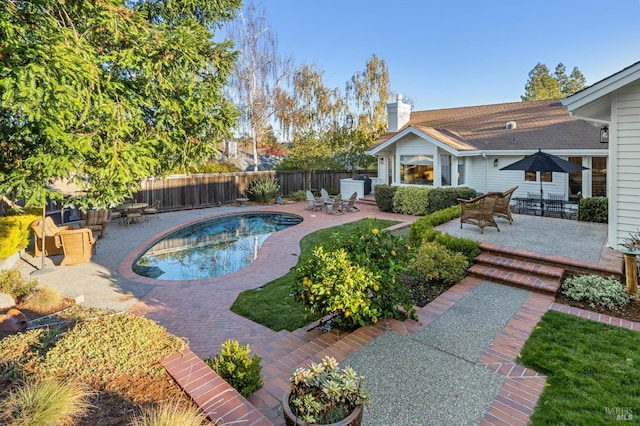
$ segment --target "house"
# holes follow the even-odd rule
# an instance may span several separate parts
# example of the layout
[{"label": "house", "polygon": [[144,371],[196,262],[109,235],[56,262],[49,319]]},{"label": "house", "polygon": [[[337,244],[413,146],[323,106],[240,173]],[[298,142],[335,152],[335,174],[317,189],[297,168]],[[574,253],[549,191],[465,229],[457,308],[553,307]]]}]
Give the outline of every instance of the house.
[{"label": "house", "polygon": [[[403,102],[402,96],[398,95],[395,103],[388,104],[388,132],[371,146],[366,152],[378,158],[378,177],[375,182],[396,185],[424,185],[433,187],[468,186],[479,192],[502,191],[517,185],[516,197],[526,197],[529,193],[539,193],[541,178],[545,193],[564,194],[565,199],[574,199],[580,196],[607,196],[607,144],[600,142],[600,127],[569,116],[567,109],[560,100],[547,100],[498,104],[412,112],[410,104]],[[503,167],[534,153],[540,149],[586,167],[585,171],[570,173],[535,173],[519,171],[500,171]]]},{"label": "house", "polygon": [[610,177],[608,181],[608,210],[609,214],[608,227],[608,245],[619,250],[631,232],[637,232],[640,226],[640,61],[562,100],[568,111],[575,118],[579,118],[606,128],[609,138],[608,149]]}]

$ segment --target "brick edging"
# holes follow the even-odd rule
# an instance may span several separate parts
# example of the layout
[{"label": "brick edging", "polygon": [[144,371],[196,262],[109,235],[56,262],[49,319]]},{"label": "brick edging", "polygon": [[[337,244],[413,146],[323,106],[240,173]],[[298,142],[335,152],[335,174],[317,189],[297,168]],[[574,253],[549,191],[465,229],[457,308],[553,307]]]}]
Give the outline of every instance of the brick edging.
[{"label": "brick edging", "polygon": [[225,381],[201,359],[187,347],[181,351],[173,353],[164,361],[163,365],[167,371],[183,389],[206,414],[210,419],[218,424],[228,424],[241,423],[245,425],[269,425],[273,424],[266,417]]}]

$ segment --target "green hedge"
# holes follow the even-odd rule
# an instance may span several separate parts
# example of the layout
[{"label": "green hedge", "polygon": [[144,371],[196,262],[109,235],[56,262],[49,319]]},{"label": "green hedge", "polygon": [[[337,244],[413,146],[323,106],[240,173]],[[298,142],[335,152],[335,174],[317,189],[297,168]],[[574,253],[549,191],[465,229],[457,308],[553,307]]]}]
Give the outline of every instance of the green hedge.
[{"label": "green hedge", "polygon": [[399,186],[395,192],[393,203],[393,212],[397,213],[420,216],[427,214],[428,204],[428,195],[432,188],[419,186]]},{"label": "green hedge", "polygon": [[458,198],[469,199],[473,198],[478,194],[473,188],[463,187],[451,188],[436,188],[430,191],[428,195],[428,202],[427,213],[431,213],[439,211],[458,204],[457,200]]},{"label": "green hedge", "polygon": [[592,197],[579,200],[579,207],[577,215],[577,221],[584,221],[602,223],[608,223],[608,197]]},{"label": "green hedge", "polygon": [[395,193],[398,187],[385,184],[379,184],[374,186],[374,193],[377,206],[381,211],[386,212],[393,212],[393,201]]}]

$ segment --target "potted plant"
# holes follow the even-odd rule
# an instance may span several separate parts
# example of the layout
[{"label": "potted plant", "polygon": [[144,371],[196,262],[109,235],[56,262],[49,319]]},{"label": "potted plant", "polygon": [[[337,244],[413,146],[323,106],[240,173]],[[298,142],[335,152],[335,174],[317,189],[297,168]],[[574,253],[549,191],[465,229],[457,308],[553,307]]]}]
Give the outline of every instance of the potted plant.
[{"label": "potted plant", "polygon": [[369,401],[370,395],[363,387],[364,376],[359,376],[351,367],[339,368],[335,358],[325,356],[321,363],[312,363],[306,368],[298,368],[291,377],[291,389],[284,394],[283,410],[286,425],[292,426],[318,424],[325,425],[360,425],[362,420],[363,404]]}]

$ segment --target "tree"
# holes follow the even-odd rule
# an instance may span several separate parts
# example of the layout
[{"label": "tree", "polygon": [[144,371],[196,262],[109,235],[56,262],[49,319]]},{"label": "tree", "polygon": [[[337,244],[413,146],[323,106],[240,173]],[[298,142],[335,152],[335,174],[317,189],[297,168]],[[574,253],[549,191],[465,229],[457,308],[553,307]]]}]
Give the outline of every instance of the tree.
[{"label": "tree", "polygon": [[565,66],[561,63],[557,64],[553,77],[545,64],[538,63],[529,73],[529,78],[525,87],[525,94],[520,98],[524,101],[550,99],[556,99],[569,96],[578,91],[583,89],[586,85],[586,79],[576,66],[569,77],[567,76]]},{"label": "tree", "polygon": [[277,40],[276,36],[267,25],[266,14],[263,9],[260,13],[254,4],[250,3],[234,22],[229,27],[229,34],[239,48],[240,54],[227,88],[227,94],[239,108],[241,112],[239,127],[240,133],[250,139],[252,144],[254,171],[258,170],[257,148],[266,143],[273,119],[276,113],[276,93],[285,82],[292,70],[291,59],[279,57],[277,51]]},{"label": "tree", "polygon": [[237,118],[237,109],[222,96],[222,89],[232,68],[236,55],[231,42],[212,43],[214,29],[233,17],[241,0],[185,0],[179,3],[168,0],[125,1],[121,0],[48,0],[30,1],[8,0],[0,3],[0,192],[11,199],[25,198],[28,205],[43,205],[45,197],[60,197],[46,187],[58,178],[68,178],[89,192],[74,202],[81,205],[101,207],[114,205],[133,192],[141,179],[205,160],[216,152],[216,142],[229,136]]}]

